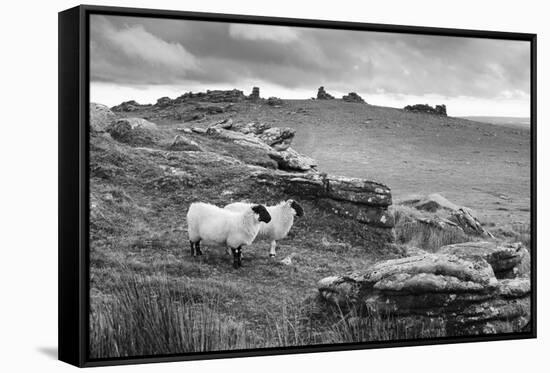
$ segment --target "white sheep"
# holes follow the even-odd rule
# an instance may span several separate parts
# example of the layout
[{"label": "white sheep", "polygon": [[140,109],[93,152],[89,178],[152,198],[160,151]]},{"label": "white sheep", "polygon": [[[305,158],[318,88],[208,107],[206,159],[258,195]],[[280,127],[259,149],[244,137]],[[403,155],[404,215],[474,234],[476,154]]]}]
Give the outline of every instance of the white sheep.
[{"label": "white sheep", "polygon": [[[266,239],[270,240],[270,251],[269,256],[273,258],[276,256],[276,252],[277,240],[285,238],[293,225],[295,216],[303,216],[304,212],[301,206],[295,201],[290,199],[273,206],[268,206],[266,207],[271,217],[271,222],[260,223],[260,228],[256,239]],[[241,212],[249,209],[252,204],[243,202],[236,202],[226,206],[223,208],[232,211]]]},{"label": "white sheep", "polygon": [[192,203],[187,214],[188,232],[192,256],[201,255],[200,242],[203,241],[208,244],[223,245],[231,249],[234,260],[233,265],[236,269],[241,266],[241,254],[242,246],[250,245],[254,240],[260,228],[260,224],[264,223],[268,223],[271,219],[270,215],[265,207],[261,205],[250,205],[249,207],[238,212],[220,208],[214,205],[200,202],[196,203]]}]

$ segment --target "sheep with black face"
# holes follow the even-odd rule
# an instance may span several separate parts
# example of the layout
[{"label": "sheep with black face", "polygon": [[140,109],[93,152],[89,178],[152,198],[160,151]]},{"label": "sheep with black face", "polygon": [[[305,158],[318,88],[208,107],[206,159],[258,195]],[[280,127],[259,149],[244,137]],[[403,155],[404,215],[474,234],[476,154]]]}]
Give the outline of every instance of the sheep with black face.
[{"label": "sheep with black face", "polygon": [[[304,209],[295,201],[290,199],[273,206],[268,206],[266,207],[271,217],[271,221],[262,223],[260,224],[260,228],[256,239],[265,239],[270,241],[270,257],[276,257],[276,252],[277,240],[281,240],[287,236],[294,223],[294,217],[300,217],[304,215]],[[245,211],[253,204],[242,202],[237,202],[225,206],[224,209],[237,212]]]},{"label": "sheep with black face", "polygon": [[200,245],[201,241],[208,244],[223,246],[230,248],[233,254],[233,267],[238,268],[242,265],[241,261],[242,257],[241,253],[243,247],[251,244],[258,234],[261,224],[269,223],[271,219],[270,214],[264,206],[256,204],[247,206],[247,208],[237,211],[223,209],[207,203],[198,202],[191,204],[187,214],[188,232],[192,255],[202,255]]}]

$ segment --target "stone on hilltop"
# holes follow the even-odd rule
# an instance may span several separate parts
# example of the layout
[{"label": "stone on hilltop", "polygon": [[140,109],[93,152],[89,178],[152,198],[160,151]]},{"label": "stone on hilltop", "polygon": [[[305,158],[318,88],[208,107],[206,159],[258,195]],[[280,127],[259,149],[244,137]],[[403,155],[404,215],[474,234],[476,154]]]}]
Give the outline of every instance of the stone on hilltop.
[{"label": "stone on hilltop", "polygon": [[322,86],[318,89],[317,98],[319,100],[323,100],[334,99],[334,96],[326,92],[323,86]]},{"label": "stone on hilltop", "polygon": [[351,92],[347,95],[345,95],[342,97],[343,101],[349,102],[360,103],[366,103],[363,98],[356,93],[355,92]]},{"label": "stone on hilltop", "polygon": [[142,105],[135,101],[136,100],[131,100],[129,101],[123,102],[116,106],[114,106],[110,109],[114,112],[130,112],[137,111],[141,108],[145,107],[149,107],[151,105]]},{"label": "stone on hilltop", "polygon": [[268,105],[276,107],[281,106],[282,106],[283,102],[282,99],[275,97],[269,97],[266,102]]},{"label": "stone on hilltop", "polygon": [[169,106],[174,103],[173,102],[169,97],[162,97],[158,99],[155,105],[155,106],[160,107],[165,107]]},{"label": "stone on hilltop", "polygon": [[445,116],[447,116],[446,105],[436,105],[435,108],[430,106],[431,105],[423,104],[416,104],[414,105],[408,105],[404,107],[404,110],[412,112],[420,113],[424,113]]},{"label": "stone on hilltop", "polygon": [[258,87],[253,87],[252,90],[251,94],[248,97],[248,99],[252,101],[256,101],[260,99],[260,88]]}]

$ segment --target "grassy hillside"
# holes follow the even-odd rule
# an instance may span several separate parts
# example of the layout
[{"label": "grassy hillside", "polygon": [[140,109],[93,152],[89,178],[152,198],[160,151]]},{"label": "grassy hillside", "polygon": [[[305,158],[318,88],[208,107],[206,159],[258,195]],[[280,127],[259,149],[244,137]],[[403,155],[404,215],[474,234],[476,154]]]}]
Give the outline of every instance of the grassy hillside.
[{"label": "grassy hillside", "polygon": [[[483,134],[479,143],[460,144],[464,137],[483,131],[495,131],[496,137],[511,149],[520,138],[525,141],[523,131],[501,139],[501,129],[487,129],[474,122],[408,113],[400,110],[340,102],[286,101],[278,108],[262,104],[240,103],[229,111],[189,122],[147,110],[119,115],[145,117],[159,124],[148,145],[120,143],[107,134],[92,134],[90,139],[91,331],[91,357],[121,356],[202,351],[441,336],[445,332],[435,319],[429,326],[371,315],[328,317],[323,304],[317,301],[316,282],[323,277],[360,269],[378,260],[401,255],[400,247],[378,239],[376,233],[355,221],[338,217],[319,207],[314,200],[301,200],[306,216],[297,220],[287,239],[280,241],[277,260],[268,258],[269,243],[258,243],[244,252],[243,268],[237,271],[232,268],[231,259],[221,248],[207,247],[203,257],[191,257],[187,239],[185,214],[190,203],[199,200],[219,205],[246,199],[268,204],[276,203],[289,197],[280,191],[263,185],[250,177],[250,166],[276,167],[270,158],[219,138],[192,133],[185,136],[201,145],[205,152],[174,151],[169,149],[172,139],[186,127],[203,127],[222,118],[232,117],[234,121],[261,120],[276,126],[288,126],[298,129],[294,147],[319,160],[321,169],[337,174],[340,166],[343,174],[351,173],[352,158],[339,157],[334,165],[334,154],[349,146],[349,137],[368,141],[353,144],[358,150],[367,152],[363,176],[383,182],[398,190],[416,185],[412,180],[433,192],[456,180],[432,173],[428,182],[422,168],[426,162],[425,153],[434,147],[449,152],[466,150],[481,164],[494,161],[495,157],[485,157],[485,152],[497,152]],[[450,174],[467,172],[456,177],[470,183],[481,175],[466,173],[475,166],[452,162],[445,168]],[[438,238],[446,243],[461,242],[472,237],[452,237]],[[292,265],[282,264],[279,260],[293,253]],[[418,245],[433,246],[433,240],[419,241]],[[519,153],[510,153],[511,157],[524,156],[522,147]],[[522,194],[525,186],[519,185],[517,194]],[[335,134],[346,132],[348,140]],[[493,184],[488,177],[485,185]]]}]

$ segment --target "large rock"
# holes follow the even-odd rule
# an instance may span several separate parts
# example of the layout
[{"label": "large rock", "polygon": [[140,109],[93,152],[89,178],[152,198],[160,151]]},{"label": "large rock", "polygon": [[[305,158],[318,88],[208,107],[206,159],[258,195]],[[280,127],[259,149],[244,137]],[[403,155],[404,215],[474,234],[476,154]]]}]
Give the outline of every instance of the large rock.
[{"label": "large rock", "polygon": [[137,118],[133,117],[135,118],[122,118],[116,121],[116,124],[123,124],[127,126],[132,130],[137,129],[146,129],[153,130],[157,129],[157,125],[145,119],[141,118]]},{"label": "large rock", "polygon": [[276,107],[282,106],[283,102],[282,99],[275,97],[269,97],[266,102],[268,105]]},{"label": "large rock", "polygon": [[305,197],[326,198],[336,201],[340,201],[349,202],[357,205],[383,208],[385,209],[390,206],[392,202],[391,190],[383,184],[376,182],[362,179],[345,177],[313,172],[304,172],[304,173],[292,172],[273,171],[266,172],[258,170],[252,173],[254,177],[264,183],[280,187],[290,194],[300,195]]},{"label": "large rock", "polygon": [[157,107],[161,107],[163,108],[169,106],[173,104],[173,100],[168,97],[162,97],[157,100],[156,105]]},{"label": "large rock", "polygon": [[142,105],[135,101],[135,100],[132,100],[121,103],[120,105],[114,106],[110,109],[114,112],[132,112],[137,111],[143,108],[147,108],[151,106],[152,105]]},{"label": "large rock", "polygon": [[466,233],[472,235],[486,236],[494,238],[493,234],[483,227],[481,223],[475,215],[471,209],[466,208],[462,207],[457,210],[452,212],[449,220],[456,222],[462,229]]},{"label": "large rock", "polygon": [[334,99],[334,96],[326,92],[323,86],[322,86],[318,88],[317,99],[320,100]]},{"label": "large rock", "polygon": [[107,106],[101,104],[95,103],[90,103],[90,130],[98,132],[105,131],[117,117]]},{"label": "large rock", "polygon": [[343,101],[349,102],[360,103],[366,103],[363,98],[356,93],[355,92],[351,92],[347,95],[345,95],[342,97]]},{"label": "large rock", "polygon": [[174,100],[175,103],[193,102],[202,101],[215,103],[228,102],[239,102],[245,100],[246,98],[242,91],[235,89],[231,90],[208,90],[205,92],[200,92],[196,93],[190,92],[185,93]]},{"label": "large rock", "polygon": [[437,253],[454,255],[463,259],[477,258],[481,258],[487,261],[491,266],[497,278],[508,277],[518,274],[519,270],[517,268],[522,262],[525,257],[529,255],[528,252],[521,243],[507,244],[497,244],[496,242],[481,241],[477,242],[469,242],[444,246],[439,249]]},{"label": "large rock", "polygon": [[309,171],[317,167],[317,161],[307,156],[301,154],[291,148],[287,148],[286,150],[278,151],[273,151],[269,153],[269,156],[278,163],[279,168],[283,170],[287,170],[291,171],[295,170],[300,171]]},{"label": "large rock", "polygon": [[246,133],[215,127],[210,127],[206,130],[206,134],[230,140],[237,144],[244,146],[252,147],[258,149],[263,150],[269,153],[273,152],[272,148],[261,140],[256,136],[252,134]]},{"label": "large rock", "polygon": [[440,216],[435,216],[432,218],[423,218],[423,222],[433,225],[438,225],[442,228],[451,227],[452,229],[457,228],[470,235],[484,236],[494,238],[491,232],[484,228],[473,210],[466,207],[456,205],[439,194],[435,193],[425,196],[413,196],[398,203],[400,204],[410,206],[422,211],[434,213],[443,210],[447,212],[448,216],[444,218]]},{"label": "large rock", "polygon": [[251,94],[248,97],[249,100],[254,101],[258,101],[260,98],[260,88],[258,87],[253,87],[252,90]]},{"label": "large rock", "polygon": [[423,113],[447,116],[446,107],[445,105],[436,105],[435,108],[430,106],[431,105],[423,104],[417,104],[413,105],[408,105],[404,107],[404,110],[412,112]]},{"label": "large rock", "polygon": [[230,128],[234,131],[237,131],[246,134],[253,134],[258,135],[271,128],[271,124],[264,122],[260,122],[256,121],[254,122],[250,122],[246,123],[242,122],[236,123]]},{"label": "large rock", "polygon": [[295,130],[290,128],[273,127],[265,130],[259,134],[259,138],[267,144],[275,149],[280,151],[288,149],[291,144],[296,132]]},{"label": "large rock", "polygon": [[382,261],[371,266],[362,271],[348,274],[328,277],[319,281],[318,288],[322,298],[345,309],[354,308],[359,310],[377,313],[384,317],[389,316],[404,318],[410,317],[432,319],[441,319],[446,323],[447,335],[509,332],[511,328],[518,330],[528,324],[530,313],[530,284],[529,279],[497,280],[491,266],[484,259],[476,257],[465,259],[449,254],[435,254],[423,253],[412,257]]},{"label": "large rock", "polygon": [[158,141],[158,136],[155,131],[157,127],[155,124],[141,118],[123,118],[111,123],[112,124],[106,129],[115,140],[132,145],[139,146],[151,145]]}]

